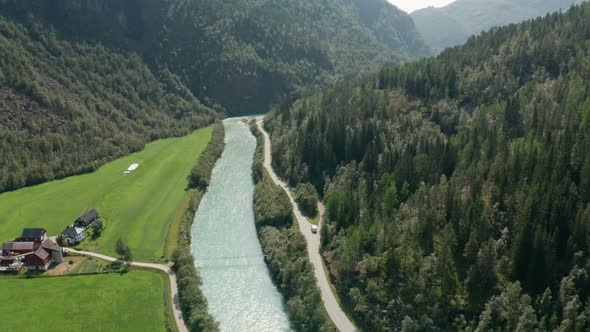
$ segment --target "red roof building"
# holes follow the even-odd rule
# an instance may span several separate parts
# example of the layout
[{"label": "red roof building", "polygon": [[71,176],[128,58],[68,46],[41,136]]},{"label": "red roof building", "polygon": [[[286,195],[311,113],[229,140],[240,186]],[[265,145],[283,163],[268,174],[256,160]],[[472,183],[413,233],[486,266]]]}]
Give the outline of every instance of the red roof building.
[{"label": "red roof building", "polygon": [[38,246],[33,242],[10,242],[2,244],[2,256],[14,256],[28,253],[36,251],[35,250]]},{"label": "red roof building", "polygon": [[34,269],[41,270],[47,270],[51,264],[53,260],[51,255],[43,248],[39,248],[31,255],[27,257],[27,265],[29,269],[36,270]]}]

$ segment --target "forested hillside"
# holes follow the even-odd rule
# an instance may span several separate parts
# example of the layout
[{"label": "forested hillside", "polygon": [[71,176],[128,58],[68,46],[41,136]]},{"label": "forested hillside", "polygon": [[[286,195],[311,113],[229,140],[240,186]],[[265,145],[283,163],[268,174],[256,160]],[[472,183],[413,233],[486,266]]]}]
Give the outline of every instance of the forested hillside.
[{"label": "forested hillside", "polygon": [[178,77],[164,69],[154,73],[137,55],[110,50],[98,44],[69,42],[59,39],[53,30],[41,24],[31,24],[27,29],[0,16],[0,157],[0,192],[80,173],[91,171],[106,162],[141,149],[147,142],[164,137],[184,135],[197,128],[205,126],[221,116],[218,112],[202,105],[180,81]]},{"label": "forested hillside", "polygon": [[563,14],[555,14],[521,24],[492,30],[468,41],[466,45],[444,51],[440,56],[395,68],[389,68],[368,79],[340,84],[327,90],[309,90],[276,107],[265,122],[272,132],[274,166],[292,185],[311,181],[324,196],[328,220],[321,230],[323,254],[336,287],[357,322],[368,331],[436,331],[459,330],[531,331],[536,330],[585,331],[590,329],[590,97],[590,4],[583,4]]},{"label": "forested hillside", "polygon": [[0,42],[2,57],[0,64],[0,152],[4,157],[0,162],[0,192],[92,170],[106,161],[140,149],[147,142],[158,138],[185,134],[193,129],[209,124],[224,113],[260,112],[284,95],[308,85],[324,85],[346,76],[355,76],[377,71],[382,65],[392,64],[426,55],[428,50],[421,41],[409,16],[382,0],[341,0],[326,2],[291,1],[159,0],[126,1],[110,0],[82,1],[2,0],[0,8]]},{"label": "forested hillside", "polygon": [[437,53],[441,52],[444,48],[461,44],[465,42],[469,36],[478,34],[493,27],[512,23],[516,23],[552,12],[566,10],[575,3],[580,3],[582,0],[458,0],[442,8],[430,7],[415,11],[411,15],[420,33],[427,44]]},{"label": "forested hillside", "polygon": [[230,114],[260,113],[283,96],[307,85],[324,85],[349,76],[355,77],[375,72],[384,66],[427,55],[429,51],[424,45],[410,17],[384,0],[332,0],[328,1],[286,0],[135,0],[128,1],[110,0],[79,1],[69,0],[47,1],[43,0],[3,0],[0,12],[24,22],[43,20],[56,26],[62,36],[84,41],[95,40],[109,46],[139,53],[154,68],[166,67],[182,78],[195,96],[204,101],[211,100],[224,106]]}]

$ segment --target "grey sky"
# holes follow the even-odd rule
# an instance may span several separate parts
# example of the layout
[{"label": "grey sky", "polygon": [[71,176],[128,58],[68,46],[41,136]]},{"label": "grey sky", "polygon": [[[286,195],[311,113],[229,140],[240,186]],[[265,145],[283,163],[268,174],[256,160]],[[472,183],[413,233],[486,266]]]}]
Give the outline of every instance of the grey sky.
[{"label": "grey sky", "polygon": [[391,3],[395,5],[401,9],[409,13],[418,9],[419,9],[431,6],[440,7],[444,6],[455,1],[456,0],[387,0]]}]

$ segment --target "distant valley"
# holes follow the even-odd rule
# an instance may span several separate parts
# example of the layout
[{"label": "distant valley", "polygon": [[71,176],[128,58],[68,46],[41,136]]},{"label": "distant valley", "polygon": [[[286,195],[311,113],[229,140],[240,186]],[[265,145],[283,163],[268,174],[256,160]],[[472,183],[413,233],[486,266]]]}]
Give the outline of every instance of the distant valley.
[{"label": "distant valley", "polygon": [[460,45],[466,41],[469,36],[478,34],[495,26],[500,26],[512,23],[518,23],[525,20],[560,10],[566,10],[573,4],[583,2],[579,0],[458,0],[442,8],[431,7],[412,12],[411,16],[415,23],[420,34],[427,45],[437,54],[447,47]]}]

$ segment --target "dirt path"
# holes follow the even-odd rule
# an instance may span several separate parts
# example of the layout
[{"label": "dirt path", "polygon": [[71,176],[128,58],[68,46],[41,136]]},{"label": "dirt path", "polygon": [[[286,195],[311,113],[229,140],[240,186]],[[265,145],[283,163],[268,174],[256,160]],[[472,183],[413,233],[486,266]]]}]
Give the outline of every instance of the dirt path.
[{"label": "dirt path", "polygon": [[[171,293],[171,299],[173,306],[173,311],[176,324],[179,332],[188,332],[188,328],[185,324],[180,307],[178,291],[175,272],[168,265],[136,262],[131,262],[131,266],[141,267],[155,269],[163,271],[168,274],[170,279]],[[73,250],[75,249],[67,249],[72,253],[93,257],[112,262],[118,261],[123,262],[119,259],[109,256],[92,252]]]},{"label": "dirt path", "polygon": [[[314,272],[324,305],[330,317],[338,329],[343,332],[350,332],[357,330],[340,307],[331,288],[323,268],[321,255],[319,251],[320,243],[320,232],[314,235],[311,231],[311,225],[302,214],[288,189],[288,186],[277,176],[272,168],[271,143],[268,133],[263,129],[263,119],[259,117],[257,120],[258,127],[264,137],[264,166],[268,171],[274,183],[285,190],[291,202],[299,226],[300,232],[305,236],[309,258],[314,267]],[[320,230],[324,210],[323,206],[320,206],[320,223],[318,227]]]}]

